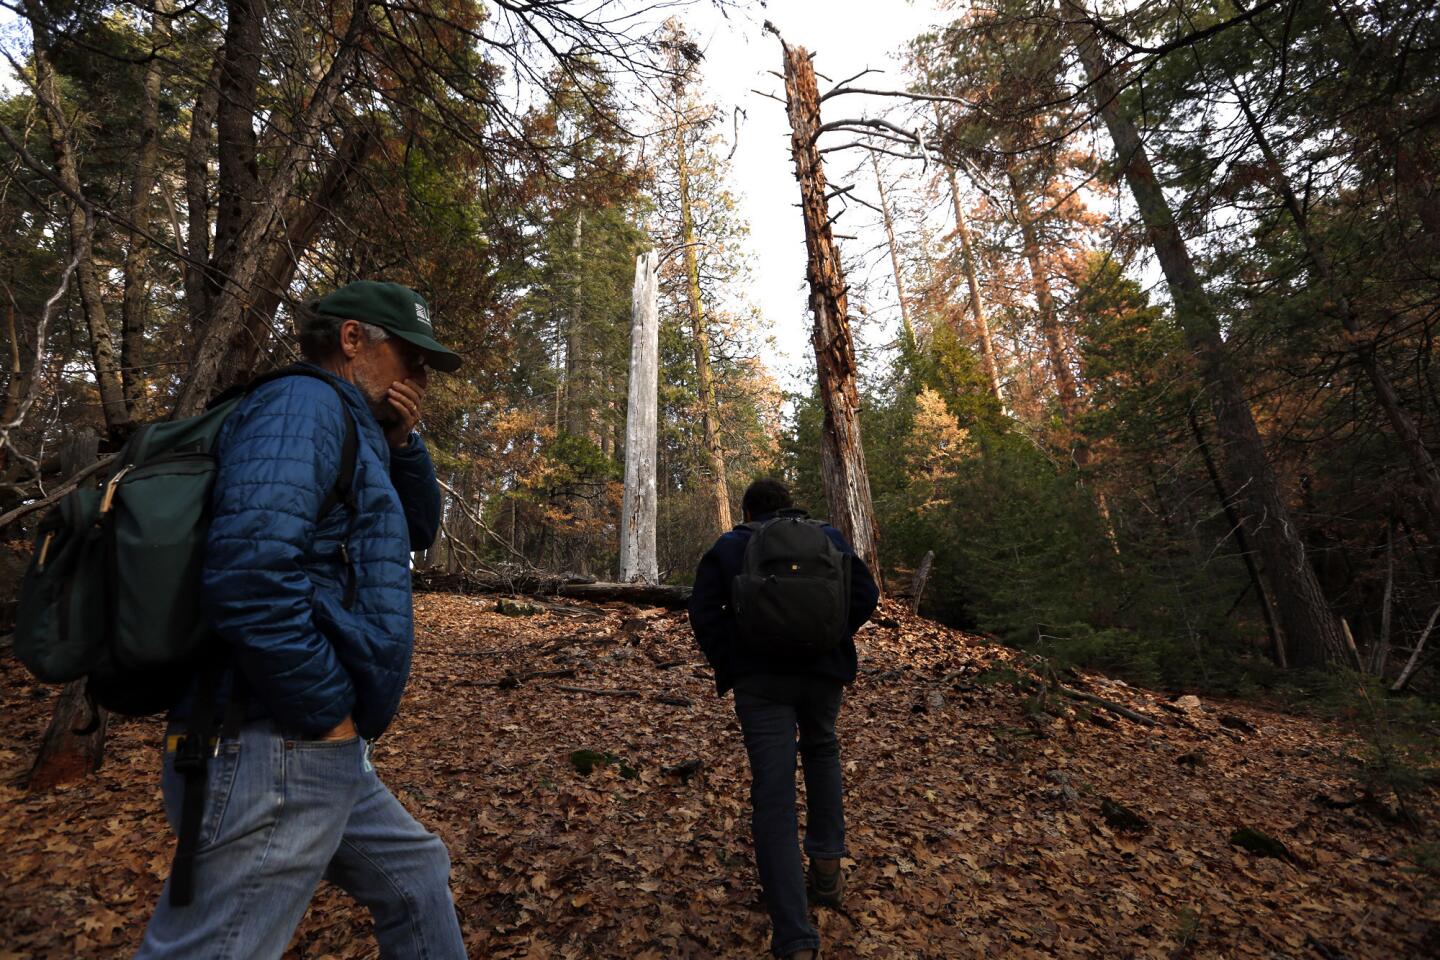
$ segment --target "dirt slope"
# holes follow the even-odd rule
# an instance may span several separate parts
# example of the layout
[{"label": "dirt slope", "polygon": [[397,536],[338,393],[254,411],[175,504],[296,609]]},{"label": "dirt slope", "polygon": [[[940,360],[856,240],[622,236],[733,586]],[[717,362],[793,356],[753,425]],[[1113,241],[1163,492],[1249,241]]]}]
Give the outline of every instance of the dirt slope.
[{"label": "dirt slope", "polygon": [[[1400,958],[1438,955],[1436,891],[1398,857],[1417,838],[1357,804],[1344,756],[1358,747],[1313,722],[1226,703],[1182,710],[1149,693],[1091,676],[1064,682],[1156,721],[1154,727],[1055,693],[1035,700],[1017,654],[887,608],[858,638],[865,674],[851,691],[841,721],[852,864],[846,912],[817,914],[829,957],[1235,957]],[[579,604],[521,618],[497,614],[494,599],[425,594],[417,598],[418,647],[413,680],[397,722],[374,750],[383,777],[416,815],[445,838],[455,861],[453,883],[472,957],[761,957],[769,940],[749,850],[746,769],[729,700],[717,700],[681,613]],[[160,725],[154,721],[119,724],[105,769],[92,780],[47,795],[27,796],[17,788],[49,713],[51,691],[31,684],[13,659],[0,659],[0,839],[0,958],[129,956],[157,895],[172,851],[157,788]],[[339,892],[322,888],[291,949],[293,957],[373,957],[367,921]],[[1265,858],[1231,845],[1231,834],[1246,826],[1286,843],[1292,859]],[[569,756],[582,748],[614,754],[632,768],[633,779],[608,765],[581,776]],[[489,686],[507,675],[572,668],[576,675]],[[1139,830],[1111,826],[1121,817],[1107,800],[1145,819]],[[564,685],[639,692],[621,697],[561,691]],[[693,778],[664,773],[663,767],[703,760]]]}]

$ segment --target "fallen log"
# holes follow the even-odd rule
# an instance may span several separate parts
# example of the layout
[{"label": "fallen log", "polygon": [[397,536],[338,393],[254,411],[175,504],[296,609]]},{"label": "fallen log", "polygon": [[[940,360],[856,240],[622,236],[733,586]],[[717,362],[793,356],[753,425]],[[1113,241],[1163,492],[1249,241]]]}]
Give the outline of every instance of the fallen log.
[{"label": "fallen log", "polygon": [[512,577],[484,574],[464,574],[417,570],[413,576],[414,590],[465,594],[478,593],[496,593],[532,596],[557,596],[596,602],[620,601],[637,605],[681,609],[689,602],[690,587],[636,583],[618,583],[595,581],[588,578],[533,574],[525,574]]},{"label": "fallen log", "polygon": [[532,671],[521,674],[508,673],[503,677],[497,680],[476,682],[473,686],[484,687],[494,687],[502,689],[514,689],[527,680],[539,678],[558,678],[575,677],[578,668],[571,667],[561,669]]},{"label": "fallen log", "polygon": [[1064,695],[1090,703],[1094,704],[1122,717],[1147,726],[1157,726],[1161,725],[1156,719],[1148,717],[1114,702],[1058,684],[1056,688]]},{"label": "fallen log", "polygon": [[564,685],[558,685],[554,688],[563,692],[595,695],[600,696],[629,697],[637,698],[643,696],[642,690],[634,689],[599,688]]},{"label": "fallen log", "polygon": [[[642,690],[626,688],[598,688],[563,685],[558,685],[554,688],[562,692],[627,698],[643,698],[647,695]],[[695,704],[692,699],[679,695],[662,693],[653,695],[649,698],[657,702],[673,706],[690,707]]]}]

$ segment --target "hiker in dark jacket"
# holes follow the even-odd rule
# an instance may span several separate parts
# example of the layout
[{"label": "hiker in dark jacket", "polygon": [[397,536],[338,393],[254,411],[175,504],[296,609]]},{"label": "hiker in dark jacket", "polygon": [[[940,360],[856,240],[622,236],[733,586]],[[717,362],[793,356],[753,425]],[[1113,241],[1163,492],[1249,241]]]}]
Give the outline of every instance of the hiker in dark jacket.
[{"label": "hiker in dark jacket", "polygon": [[[731,687],[751,768],[752,829],[759,876],[772,923],[772,951],[777,957],[816,960],[821,940],[808,915],[808,900],[838,909],[843,888],[840,858],[846,856],[839,743],[835,731],[844,685],[855,680],[858,662],[852,634],[873,614],[880,592],[867,566],[832,526],[821,528],[837,549],[850,558],[848,627],[841,643],[822,653],[803,657],[778,656],[771,646],[747,644],[736,619],[732,592],[755,528],[791,507],[789,491],[777,481],[765,479],[753,482],[742,497],[744,523],[721,536],[700,561],[688,610],[695,636],[714,671],[717,691],[722,697]],[[810,861],[808,889],[797,836],[796,787],[797,732],[807,791],[805,849]]]},{"label": "hiker in dark jacket", "polygon": [[[410,553],[429,547],[439,527],[440,499],[433,465],[416,428],[430,368],[453,372],[461,358],[435,341],[426,303],[416,292],[395,284],[359,281],[311,303],[301,319],[300,340],[305,357],[324,378],[291,375],[256,387],[223,426],[202,581],[202,603],[214,637],[229,653],[221,692],[225,721],[205,775],[204,810],[194,861],[192,904],[171,905],[172,874],[139,951],[140,958],[280,958],[322,877],[346,890],[371,911],[382,957],[463,958],[465,951],[449,888],[449,858],[443,843],[414,820],[381,782],[370,762],[370,743],[387,729],[398,707],[409,673],[413,640]],[[184,789],[174,756],[196,702],[187,702],[172,715],[162,780],[168,816],[178,832]],[[355,442],[350,503],[332,503],[351,421]]]}]

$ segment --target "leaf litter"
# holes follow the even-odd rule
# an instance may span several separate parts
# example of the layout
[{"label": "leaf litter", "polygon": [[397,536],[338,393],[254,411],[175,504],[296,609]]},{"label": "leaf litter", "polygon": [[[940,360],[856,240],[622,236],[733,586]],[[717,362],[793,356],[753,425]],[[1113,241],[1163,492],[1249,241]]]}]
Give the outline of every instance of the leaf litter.
[{"label": "leaf litter", "polygon": [[[844,910],[815,913],[828,958],[986,957],[1267,958],[1396,958],[1440,955],[1440,917],[1433,880],[1408,868],[1400,853],[1416,836],[1362,804],[1334,800],[1355,795],[1351,758],[1361,746],[1334,727],[1236,702],[1177,701],[1087,672],[1066,681],[1089,698],[1063,695],[1024,654],[916,617],[889,601],[857,638],[863,673],[847,695],[840,722],[850,860]],[[748,833],[748,771],[731,702],[717,698],[683,612],[579,602],[497,612],[495,599],[424,593],[416,596],[417,647],[411,684],[395,724],[374,746],[373,759],[392,792],[451,850],[452,884],[469,952],[474,958],[686,958],[767,956],[768,931]],[[0,659],[0,839],[0,958],[132,956],[161,887],[173,850],[158,789],[161,724],[154,720],[113,722],[105,766],[84,782],[31,796],[20,786],[53,707],[54,691],[31,682],[13,658]],[[322,884],[286,956],[354,959],[377,955],[367,915],[342,893]],[[1262,856],[1231,842],[1242,831],[1268,838],[1293,857]],[[1433,820],[1434,796],[1425,796],[1421,813]]]}]

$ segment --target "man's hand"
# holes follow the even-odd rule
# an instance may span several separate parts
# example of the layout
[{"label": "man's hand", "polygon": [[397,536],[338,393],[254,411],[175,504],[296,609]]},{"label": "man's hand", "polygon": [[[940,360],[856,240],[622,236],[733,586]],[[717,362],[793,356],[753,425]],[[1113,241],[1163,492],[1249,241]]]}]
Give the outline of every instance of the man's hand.
[{"label": "man's hand", "polygon": [[386,399],[396,414],[396,420],[387,426],[385,432],[386,439],[391,449],[400,449],[408,444],[410,435],[421,418],[421,404],[425,391],[425,386],[411,377],[403,381],[396,381],[389,387]]},{"label": "man's hand", "polygon": [[351,716],[347,716],[340,724],[326,733],[320,738],[323,740],[341,740],[356,738],[358,735]]}]

